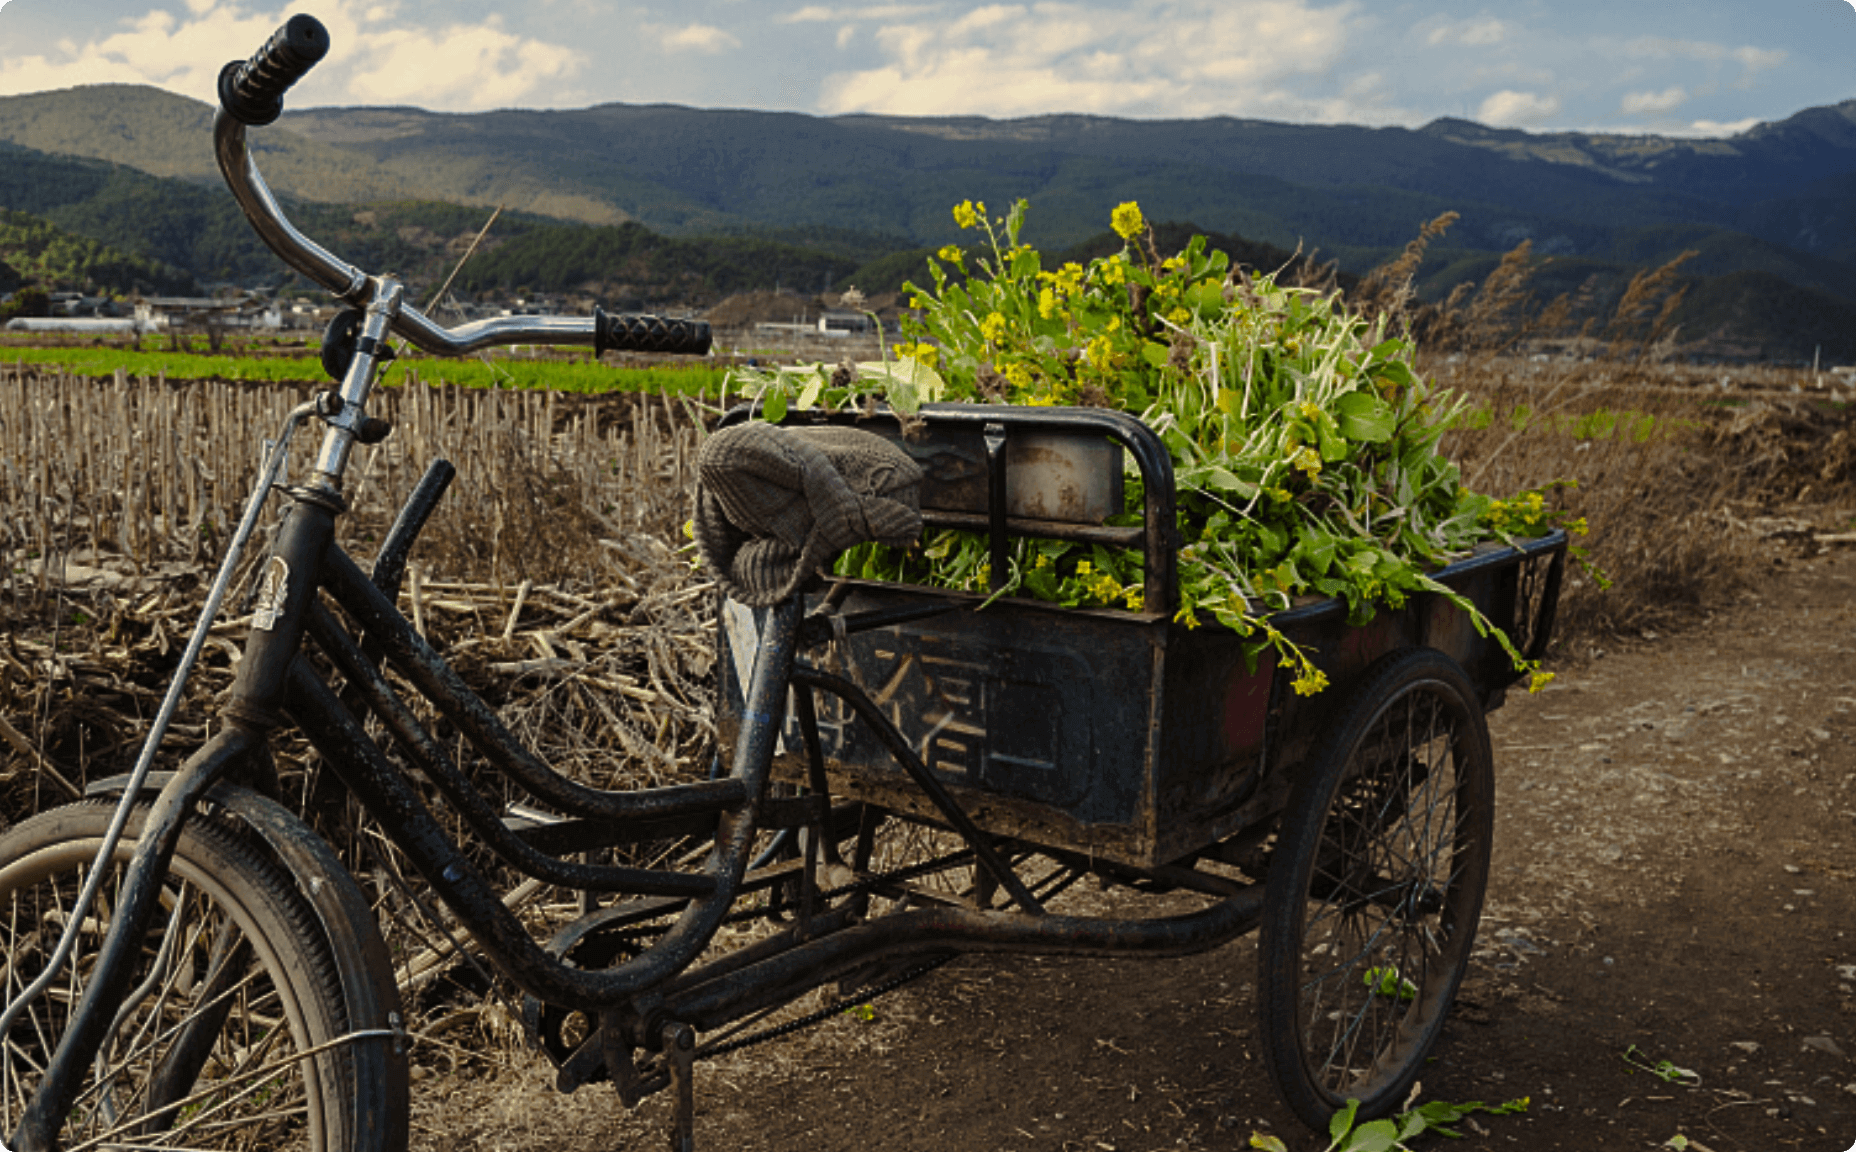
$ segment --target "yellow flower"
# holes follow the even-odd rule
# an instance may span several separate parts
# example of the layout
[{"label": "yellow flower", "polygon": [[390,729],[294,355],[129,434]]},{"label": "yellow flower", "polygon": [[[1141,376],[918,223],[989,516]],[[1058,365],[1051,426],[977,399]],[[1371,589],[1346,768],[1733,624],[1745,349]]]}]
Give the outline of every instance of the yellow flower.
[{"label": "yellow flower", "polygon": [[1303,447],[1296,454],[1292,462],[1294,466],[1302,471],[1311,479],[1317,476],[1322,470],[1322,461],[1320,455],[1313,448]]},{"label": "yellow flower", "polygon": [[1108,337],[1104,335],[1093,338],[1088,344],[1085,355],[1089,362],[1098,369],[1106,370],[1112,366],[1113,356],[1112,346]]},{"label": "yellow flower", "polygon": [[1536,693],[1542,690],[1557,677],[1555,673],[1540,671],[1536,670],[1532,675],[1529,687],[1529,693]]},{"label": "yellow flower", "polygon": [[1325,674],[1311,664],[1305,664],[1292,686],[1296,694],[1306,696],[1318,693],[1328,686],[1328,680]]},{"label": "yellow flower", "polygon": [[922,342],[899,345],[895,350],[899,357],[910,359],[928,367],[934,367],[937,363],[939,350],[936,346]]},{"label": "yellow flower", "polygon": [[937,255],[942,260],[959,266],[965,257],[961,248],[953,245],[946,245],[938,250]]},{"label": "yellow flower", "polygon": [[1040,316],[1046,319],[1053,318],[1056,308],[1056,296],[1052,288],[1047,285],[1039,290],[1038,305]]},{"label": "yellow flower", "polygon": [[1175,622],[1182,624],[1189,630],[1194,629],[1199,626],[1199,621],[1195,611],[1189,605],[1183,605],[1174,616]]},{"label": "yellow flower", "polygon": [[1143,229],[1144,223],[1141,211],[1137,203],[1131,201],[1122,203],[1114,209],[1111,215],[1111,225],[1114,231],[1125,240],[1130,239]]},{"label": "yellow flower", "polygon": [[1089,575],[1094,571],[1092,562],[1088,560],[1082,560],[1077,564],[1076,573],[1079,577]]},{"label": "yellow flower", "polygon": [[1165,317],[1168,321],[1176,325],[1183,325],[1192,318],[1189,310],[1182,306],[1173,308]]},{"label": "yellow flower", "polygon": [[1123,589],[1128,610],[1136,612],[1142,611],[1144,601],[1142,589],[1139,585]]},{"label": "yellow flower", "polygon": [[1020,389],[1029,389],[1033,384],[1035,378],[1030,368],[1022,362],[1015,362],[1006,366],[1001,370],[1003,374],[1011,384]]},{"label": "yellow flower", "polygon": [[1118,255],[1102,262],[1097,266],[1100,279],[1105,286],[1116,286],[1125,282],[1126,266]]},{"label": "yellow flower", "polygon": [[1001,342],[1006,331],[1007,323],[1003,315],[995,311],[988,314],[980,324],[980,331],[983,338],[989,343],[997,344]]},{"label": "yellow flower", "polygon": [[958,226],[963,229],[974,227],[978,220],[978,214],[972,201],[966,200],[953,208],[953,216]]}]

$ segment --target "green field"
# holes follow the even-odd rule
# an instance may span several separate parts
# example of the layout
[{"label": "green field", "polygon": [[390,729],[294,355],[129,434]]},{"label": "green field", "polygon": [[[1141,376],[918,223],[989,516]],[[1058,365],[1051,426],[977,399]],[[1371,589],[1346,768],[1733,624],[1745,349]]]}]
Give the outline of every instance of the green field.
[{"label": "green field", "polygon": [[[619,391],[668,392],[675,394],[719,393],[727,369],[704,362],[644,367],[616,367],[583,358],[564,359],[495,356],[457,359],[408,358],[390,366],[383,379],[389,386],[404,381],[409,371],[428,382],[477,387],[555,390],[588,393]],[[53,347],[0,345],[0,363],[35,365],[84,376],[112,376],[119,370],[132,377],[165,377],[170,380],[211,379],[258,382],[316,381],[325,378],[316,356],[214,354],[160,350],[150,351],[113,346]]]}]

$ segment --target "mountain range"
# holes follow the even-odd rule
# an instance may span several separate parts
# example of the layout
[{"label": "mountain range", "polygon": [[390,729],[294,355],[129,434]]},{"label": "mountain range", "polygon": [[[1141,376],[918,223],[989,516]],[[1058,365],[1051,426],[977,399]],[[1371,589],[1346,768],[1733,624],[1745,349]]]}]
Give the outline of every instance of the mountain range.
[{"label": "mountain range", "polygon": [[[919,266],[921,252],[961,238],[948,208],[969,198],[1001,211],[1019,196],[1031,202],[1025,239],[1054,251],[1098,237],[1115,203],[1138,200],[1149,220],[1182,222],[1283,250],[1312,250],[1357,274],[1386,259],[1446,209],[1461,218],[1429,252],[1419,287],[1432,298],[1484,276],[1503,252],[1530,241],[1539,291],[1619,292],[1631,272],[1695,251],[1682,270],[1692,286],[1683,328],[1697,344],[1759,357],[1856,356],[1856,99],[1717,139],[1513,131],[1447,118],[1416,129],[1297,125],[1240,119],[1137,120],[1071,115],[1011,120],[810,115],[614,104],[579,110],[440,114],[412,108],[322,108],[296,111],[251,135],[260,166],[307,232],[335,229],[369,251],[336,250],[367,263],[371,255],[436,267],[499,206],[508,207],[491,234],[509,249],[606,254],[616,271],[579,270],[584,286],[649,301],[655,296],[701,297],[748,287],[840,285]],[[211,153],[211,106],[147,87],[95,86],[0,99],[0,205],[208,281],[275,278],[275,262],[254,245],[219,184]],[[482,290],[497,286],[493,251],[470,281]],[[506,275],[546,278],[550,263],[531,259]],[[568,227],[597,229],[573,239],[550,233]]]}]

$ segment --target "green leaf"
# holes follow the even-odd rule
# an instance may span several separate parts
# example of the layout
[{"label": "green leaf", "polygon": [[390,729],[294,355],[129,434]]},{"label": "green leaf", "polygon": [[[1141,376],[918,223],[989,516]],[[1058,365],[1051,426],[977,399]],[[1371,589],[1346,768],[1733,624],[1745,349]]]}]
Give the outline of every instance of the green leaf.
[{"label": "green leaf", "polygon": [[826,381],[821,377],[815,375],[800,392],[795,403],[798,408],[802,411],[808,410],[815,405]]},{"label": "green leaf", "polygon": [[1397,1140],[1401,1145],[1423,1132],[1429,1126],[1427,1121],[1421,1112],[1414,1110],[1398,1117],[1400,1122]]},{"label": "green leaf", "polygon": [[1248,1142],[1248,1147],[1266,1152],[1289,1152],[1288,1148],[1280,1139],[1273,1135],[1264,1134],[1253,1131]]},{"label": "green leaf", "polygon": [[1341,434],[1340,429],[1333,417],[1325,411],[1320,414],[1316,424],[1320,455],[1324,463],[1331,464],[1346,460],[1350,454],[1348,444]]},{"label": "green leaf", "polygon": [[1337,399],[1335,407],[1339,415],[1340,431],[1351,440],[1370,443],[1384,442],[1391,439],[1396,429],[1396,415],[1391,407],[1377,396],[1364,391],[1346,393]]},{"label": "green leaf", "polygon": [[1015,201],[1006,218],[1006,232],[1008,244],[1015,246],[1018,242],[1018,238],[1028,206],[1028,201],[1022,197]]},{"label": "green leaf", "polygon": [[1370,1122],[1353,1130],[1340,1152],[1386,1152],[1396,1146],[1399,1132],[1392,1121],[1383,1119]]},{"label": "green leaf", "polygon": [[1219,491],[1230,492],[1247,501],[1255,498],[1260,490],[1258,485],[1244,480],[1225,468],[1213,466],[1205,470],[1204,482],[1206,487]]},{"label": "green leaf", "polygon": [[1329,1129],[1331,1140],[1337,1143],[1352,1130],[1354,1121],[1360,1102],[1356,1099],[1349,1099],[1345,1106],[1332,1116]]},{"label": "green leaf", "polygon": [[770,388],[762,397],[762,415],[767,422],[777,424],[783,421],[787,411],[788,403],[785,391],[780,388]]},{"label": "green leaf", "polygon": [[945,380],[934,369],[911,358],[888,362],[860,362],[857,366],[858,378],[864,382],[877,385],[893,409],[908,414],[918,412],[922,403],[940,399],[946,390]]},{"label": "green leaf", "polygon": [[1304,561],[1316,576],[1325,576],[1333,563],[1337,546],[1337,540],[1332,536],[1309,530],[1301,538],[1292,555]]}]

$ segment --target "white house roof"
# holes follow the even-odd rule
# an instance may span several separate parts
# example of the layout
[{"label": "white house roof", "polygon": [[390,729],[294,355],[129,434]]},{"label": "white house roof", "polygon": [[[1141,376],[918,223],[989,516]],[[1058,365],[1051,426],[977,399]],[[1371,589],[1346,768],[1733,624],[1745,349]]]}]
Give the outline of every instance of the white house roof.
[{"label": "white house roof", "polygon": [[134,332],[138,328],[133,320],[124,318],[64,317],[36,318],[17,317],[6,323],[6,330],[36,332]]}]

